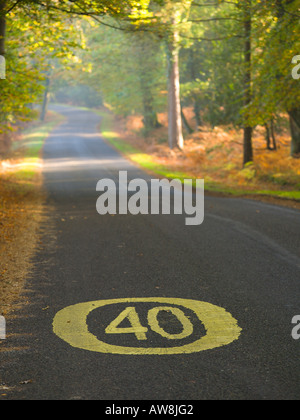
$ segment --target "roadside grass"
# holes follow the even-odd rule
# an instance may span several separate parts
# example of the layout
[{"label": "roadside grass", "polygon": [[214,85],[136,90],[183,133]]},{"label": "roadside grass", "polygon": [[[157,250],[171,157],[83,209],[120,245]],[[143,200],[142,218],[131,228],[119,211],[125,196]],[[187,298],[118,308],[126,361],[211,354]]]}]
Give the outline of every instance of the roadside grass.
[{"label": "roadside grass", "polygon": [[[16,179],[30,182],[31,181],[34,183],[36,175],[41,166],[41,153],[45,140],[58,123],[62,121],[62,117],[60,115],[52,113],[52,117],[51,120],[43,124],[38,124],[34,127],[24,131],[19,141],[14,143],[12,150],[17,160],[11,167],[11,172]],[[20,162],[18,162],[18,158],[20,155]]]},{"label": "roadside grass", "polygon": [[0,315],[6,316],[16,306],[16,302],[20,303],[20,295],[24,287],[24,281],[31,268],[31,258],[38,246],[38,229],[42,219],[43,205],[45,197],[42,186],[42,167],[41,152],[45,141],[49,134],[63,119],[58,115],[51,112],[46,123],[32,123],[29,128],[23,131],[13,143],[10,153],[0,163],[0,286]]},{"label": "roadside grass", "polygon": [[[170,179],[192,179],[194,184],[198,178],[205,178],[205,192],[236,197],[262,198],[278,199],[283,202],[290,201],[300,204],[300,160],[287,158],[284,147],[277,152],[269,152],[267,157],[263,147],[258,147],[256,152],[257,164],[251,164],[244,168],[240,167],[235,154],[231,162],[225,154],[232,152],[221,144],[212,147],[204,152],[202,148],[198,146],[196,152],[189,150],[185,152],[189,160],[189,165],[181,164],[182,158],[178,152],[170,152],[171,158],[166,157],[163,152],[163,159],[157,152],[157,147],[145,147],[145,141],[139,133],[122,132],[125,125],[117,124],[114,115],[109,111],[103,109],[97,113],[102,117],[100,131],[105,140],[125,156],[145,170],[158,176]],[[175,161],[180,162],[175,164],[172,163],[172,155]],[[268,158],[271,163],[266,163]],[[275,172],[273,174],[271,164]],[[150,153],[153,148],[154,154]]]}]

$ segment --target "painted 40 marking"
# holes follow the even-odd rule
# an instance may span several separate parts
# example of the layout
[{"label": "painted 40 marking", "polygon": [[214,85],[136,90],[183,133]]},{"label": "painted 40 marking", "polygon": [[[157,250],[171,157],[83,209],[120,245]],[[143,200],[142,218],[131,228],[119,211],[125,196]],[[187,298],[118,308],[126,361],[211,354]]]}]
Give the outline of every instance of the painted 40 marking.
[{"label": "painted 40 marking", "polygon": [[[178,308],[163,306],[151,309],[148,313],[148,324],[153,331],[165,338],[172,340],[176,340],[183,339],[190,336],[194,330],[193,325],[183,312]],[[106,334],[127,334],[131,333],[135,334],[138,340],[147,340],[147,336],[148,328],[142,326],[136,309],[135,307],[127,307],[105,330]],[[158,318],[158,314],[163,311],[170,312],[182,323],[183,331],[179,334],[169,334],[159,325]],[[125,328],[117,327],[127,318],[132,326],[133,327]]]},{"label": "painted 40 marking", "polygon": [[[73,347],[101,353],[136,355],[165,355],[194,353],[227,345],[238,339],[241,334],[241,330],[236,320],[223,308],[204,302],[193,300],[173,298],[129,298],[125,299],[104,300],[82,303],[65,308],[56,315],[53,322],[54,333]],[[205,328],[206,332],[205,336],[191,343],[175,347],[148,347],[129,347],[112,345],[100,340],[88,330],[87,318],[91,312],[102,307],[127,303],[126,309],[119,313],[113,321],[108,324],[105,330],[105,334],[134,334],[138,341],[146,341],[149,329],[168,340],[182,340],[192,335],[194,331],[194,326],[190,320],[178,306],[186,308],[194,312]],[[163,310],[172,313],[182,325],[182,332],[175,334],[168,333],[159,323],[159,315]],[[149,327],[142,324],[136,307],[137,303],[155,303],[159,304],[148,311],[147,320]],[[125,319],[132,325],[125,328],[119,327]]]}]

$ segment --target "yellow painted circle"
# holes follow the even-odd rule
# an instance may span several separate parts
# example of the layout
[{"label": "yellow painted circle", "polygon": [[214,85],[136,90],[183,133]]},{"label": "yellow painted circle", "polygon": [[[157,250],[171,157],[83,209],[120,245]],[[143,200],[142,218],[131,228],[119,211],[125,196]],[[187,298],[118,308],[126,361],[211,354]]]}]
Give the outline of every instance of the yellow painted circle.
[{"label": "yellow painted circle", "polygon": [[[68,307],[58,312],[53,321],[53,332],[60,338],[65,341],[73,347],[94,352],[114,354],[139,355],[162,355],[189,354],[216,348],[227,345],[238,339],[242,331],[237,322],[228,311],[222,308],[209,303],[193,300],[173,298],[127,298],[123,299],[104,300],[82,303]],[[152,303],[177,305],[192,310],[203,324],[207,332],[205,336],[195,342],[181,346],[166,348],[151,348],[127,347],[111,345],[99,340],[96,336],[89,332],[87,324],[87,318],[90,313],[96,309],[109,305],[124,303],[148,303]]]}]

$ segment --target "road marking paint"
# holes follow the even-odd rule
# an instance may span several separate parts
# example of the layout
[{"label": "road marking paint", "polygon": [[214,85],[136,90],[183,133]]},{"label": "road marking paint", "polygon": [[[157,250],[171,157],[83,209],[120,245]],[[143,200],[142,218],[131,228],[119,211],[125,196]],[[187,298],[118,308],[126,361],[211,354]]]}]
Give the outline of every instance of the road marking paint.
[{"label": "road marking paint", "polygon": [[[193,334],[194,329],[193,325],[183,312],[183,311],[178,308],[170,307],[157,307],[152,309],[148,313],[148,322],[152,330],[163,337],[172,340],[177,340],[186,338]],[[182,333],[178,334],[169,334],[160,326],[157,318],[160,311],[168,311],[175,315],[181,323],[183,327]]]},{"label": "road marking paint", "polygon": [[[114,354],[139,355],[158,355],[189,354],[225,346],[237,340],[242,331],[237,322],[228,311],[222,308],[208,303],[194,300],[173,298],[127,298],[123,299],[104,300],[82,303],[68,307],[58,312],[53,321],[53,330],[56,335],[73,347],[94,352]],[[186,308],[194,312],[198,318],[203,324],[206,330],[205,336],[191,343],[176,347],[150,348],[130,347],[112,345],[100,340],[88,330],[87,318],[95,309],[128,302],[131,306],[125,309],[106,329],[107,334],[134,333],[138,340],[145,340],[148,329],[141,325],[136,309],[132,304],[139,303],[156,303],[160,305],[148,311],[148,323],[152,330],[168,340],[178,340],[189,337],[193,332],[194,327],[181,309],[168,306],[161,306],[161,304],[178,306]],[[169,334],[160,326],[157,317],[161,310],[167,310],[172,312],[182,324],[183,330],[180,334]],[[118,327],[126,317],[130,322],[132,327],[126,328]]]},{"label": "road marking paint", "polygon": [[[105,333],[108,334],[127,334],[134,333],[138,340],[147,340],[146,333],[148,332],[148,328],[143,327],[141,324],[135,307],[128,307],[106,328]],[[124,328],[120,328],[119,325],[127,318],[132,326],[130,329],[130,327]]]}]

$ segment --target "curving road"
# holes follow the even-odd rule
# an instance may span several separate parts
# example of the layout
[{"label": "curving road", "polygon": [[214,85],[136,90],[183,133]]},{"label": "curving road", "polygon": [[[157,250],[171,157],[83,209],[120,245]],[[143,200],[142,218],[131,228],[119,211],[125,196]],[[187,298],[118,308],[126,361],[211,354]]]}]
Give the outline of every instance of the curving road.
[{"label": "curving road", "polygon": [[[28,281],[26,293],[29,303],[8,320],[7,330],[12,334],[5,342],[6,352],[1,353],[0,399],[139,400],[274,399],[299,399],[300,387],[299,341],[292,339],[292,318],[300,313],[300,211],[249,200],[209,197],[205,201],[205,222],[200,226],[185,226],[184,216],[144,216],[140,215],[100,216],[96,211],[96,183],[104,177],[117,181],[120,170],[127,170],[130,178],[143,178],[149,181],[149,176],[123,158],[103,141],[98,129],[100,118],[95,113],[57,105],[55,109],[66,117],[66,122],[56,129],[47,140],[44,150],[44,168],[45,188],[48,195],[45,221],[40,230],[44,247],[36,254],[34,269]],[[56,331],[53,322],[64,308],[83,303],[113,300],[112,304],[80,312],[64,315]],[[209,329],[211,349],[171,354],[167,351],[204,339]],[[202,320],[192,308],[184,307],[183,300],[203,302],[210,305],[211,310]],[[241,333],[227,345],[222,342],[222,337],[232,331],[227,319],[218,316],[224,309]],[[99,342],[105,341],[118,352],[98,352],[91,336]],[[117,349],[129,347],[143,349],[141,353],[125,354]],[[87,327],[85,333],[79,336],[79,324],[81,320]],[[149,348],[161,348],[158,354],[146,353]],[[126,298],[137,299],[125,303]],[[221,346],[211,344],[214,339]]]}]

